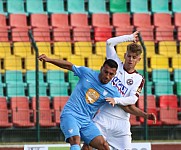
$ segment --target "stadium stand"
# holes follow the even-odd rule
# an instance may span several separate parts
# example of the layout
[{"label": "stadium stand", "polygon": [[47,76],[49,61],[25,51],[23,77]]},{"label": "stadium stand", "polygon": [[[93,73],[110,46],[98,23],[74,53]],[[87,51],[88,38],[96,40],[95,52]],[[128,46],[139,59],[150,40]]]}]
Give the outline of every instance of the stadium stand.
[{"label": "stadium stand", "polygon": [[160,1],[154,0],[152,0],[150,1],[151,5],[151,12],[154,13],[170,13],[171,15],[171,11],[169,9],[169,0],[158,0]]},{"label": "stadium stand", "polygon": [[127,5],[127,0],[110,0],[109,11],[114,14],[115,13],[129,13]]},{"label": "stadium stand", "polygon": [[84,57],[84,58],[89,56],[93,54],[92,51],[92,43],[90,42],[74,42],[74,51],[76,55],[80,55]]},{"label": "stadium stand", "polygon": [[181,5],[179,0],[172,0],[172,9],[171,7],[172,13],[180,13],[181,11]]},{"label": "stadium stand", "polygon": [[48,14],[46,13],[48,12],[44,11],[43,0],[26,0],[25,6],[26,8],[26,13],[27,11],[28,15],[33,14]]},{"label": "stadium stand", "polygon": [[150,13],[148,7],[148,0],[130,0],[130,12],[133,13]]},{"label": "stadium stand", "polygon": [[[36,80],[36,71],[34,70],[27,70],[25,74],[25,80],[27,84],[31,84],[31,83],[35,84]],[[39,81],[40,83],[44,83],[44,76],[42,71],[39,71],[38,74]]]},{"label": "stadium stand", "polygon": [[74,1],[76,0],[67,0],[67,11],[70,13],[87,13],[85,10],[85,5],[84,0]]},{"label": "stadium stand", "polygon": [[27,15],[26,11],[25,13],[24,0],[20,0],[16,1],[12,0],[8,0],[7,3],[7,10],[8,14],[26,14]]},{"label": "stadium stand", "polygon": [[88,0],[88,11],[90,14],[97,13],[109,13],[109,11],[107,11],[106,6],[106,0],[98,0],[100,1],[94,0]]},{"label": "stadium stand", "polygon": [[73,41],[74,42],[80,42],[78,41],[83,42],[89,42],[87,41],[91,42],[92,41],[91,36],[91,29],[88,27],[76,27],[72,29]]}]

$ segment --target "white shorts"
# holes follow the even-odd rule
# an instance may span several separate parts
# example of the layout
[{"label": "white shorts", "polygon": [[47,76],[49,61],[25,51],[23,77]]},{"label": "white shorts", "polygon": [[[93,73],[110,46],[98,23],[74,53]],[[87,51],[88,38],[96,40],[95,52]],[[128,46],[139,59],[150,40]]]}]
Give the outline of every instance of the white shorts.
[{"label": "white shorts", "polygon": [[106,139],[110,146],[114,147],[115,150],[131,150],[131,142],[132,138],[131,137],[130,124],[129,120],[122,119],[114,117],[106,113],[102,113],[104,112],[97,114],[94,119],[93,119],[95,123],[103,135],[105,139]]}]

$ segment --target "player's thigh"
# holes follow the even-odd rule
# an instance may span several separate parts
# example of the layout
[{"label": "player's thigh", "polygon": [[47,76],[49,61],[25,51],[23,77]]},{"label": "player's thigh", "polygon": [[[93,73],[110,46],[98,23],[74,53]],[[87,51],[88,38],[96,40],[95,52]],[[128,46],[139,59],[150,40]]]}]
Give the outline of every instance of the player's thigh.
[{"label": "player's thigh", "polygon": [[66,141],[67,142],[68,142],[67,139],[73,136],[80,136],[80,132],[79,128],[80,128],[78,123],[76,119],[71,115],[68,114],[68,115],[61,116],[61,120],[60,127],[62,131],[64,134]]},{"label": "player's thigh", "polygon": [[101,135],[100,131],[99,130],[96,125],[92,122],[90,122],[87,124],[83,127],[82,126],[80,132],[82,140],[87,144],[88,144],[96,137]]}]

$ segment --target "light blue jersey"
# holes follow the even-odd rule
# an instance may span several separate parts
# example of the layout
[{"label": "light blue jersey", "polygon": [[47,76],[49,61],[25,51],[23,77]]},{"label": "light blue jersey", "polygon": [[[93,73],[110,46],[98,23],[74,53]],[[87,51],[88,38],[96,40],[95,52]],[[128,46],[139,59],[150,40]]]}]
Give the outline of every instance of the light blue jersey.
[{"label": "light blue jersey", "polygon": [[102,84],[99,80],[99,73],[90,69],[86,67],[81,67],[73,66],[73,70],[75,75],[79,76],[79,81],[76,86],[64,108],[62,112],[60,120],[61,120],[60,126],[65,136],[65,140],[68,142],[67,140],[68,138],[76,135],[80,136],[85,143],[89,144],[91,140],[95,138],[97,136],[101,135],[101,133],[93,122],[92,119],[98,110],[103,104],[107,103],[105,99],[107,97],[120,97],[120,93],[118,92],[117,88],[112,86],[111,82],[110,82],[106,84]]}]

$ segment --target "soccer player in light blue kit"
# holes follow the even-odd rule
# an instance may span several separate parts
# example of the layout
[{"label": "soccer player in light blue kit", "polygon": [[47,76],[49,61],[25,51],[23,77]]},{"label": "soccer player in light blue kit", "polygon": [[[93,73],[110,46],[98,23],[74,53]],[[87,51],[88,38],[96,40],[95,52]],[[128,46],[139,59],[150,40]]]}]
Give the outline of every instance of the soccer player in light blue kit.
[{"label": "soccer player in light blue kit", "polygon": [[[90,69],[86,67],[75,66],[70,62],[63,60],[58,60],[49,58],[43,54],[39,56],[39,60],[51,63],[62,68],[67,69],[73,71],[75,75],[79,77],[79,81],[76,86],[64,108],[61,115],[61,122],[60,126],[65,136],[65,141],[71,144],[70,150],[80,150],[81,139],[87,144],[99,150],[109,150],[108,143],[104,139],[99,130],[93,122],[92,119],[97,111],[103,104],[107,103],[105,99],[107,97],[120,97],[120,94],[116,88],[111,85],[111,79],[115,76],[117,69],[118,65],[114,60],[110,59],[106,60],[101,68],[99,73]],[[115,104],[108,102],[113,105]]]}]

